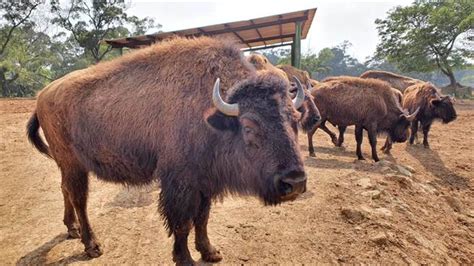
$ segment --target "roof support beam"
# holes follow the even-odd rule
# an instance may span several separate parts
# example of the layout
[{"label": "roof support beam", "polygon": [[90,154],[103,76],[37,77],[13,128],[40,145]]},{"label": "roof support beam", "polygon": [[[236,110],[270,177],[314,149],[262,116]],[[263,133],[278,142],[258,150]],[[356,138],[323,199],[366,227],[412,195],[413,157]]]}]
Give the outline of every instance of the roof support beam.
[{"label": "roof support beam", "polygon": [[294,34],[286,34],[288,35],[279,36],[275,37],[275,36],[263,38],[253,39],[247,40],[246,42],[250,44],[253,43],[260,42],[271,41],[269,40],[280,39],[293,38],[294,36]]},{"label": "roof support beam", "polygon": [[[248,45],[246,46],[250,48],[250,45],[246,42],[245,41],[236,31],[232,31],[232,32],[243,44]],[[224,24],[224,27],[228,29],[231,29],[228,24]],[[207,32],[206,33],[207,35]]]},{"label": "roof support beam", "polygon": [[258,51],[256,50],[270,49],[285,46],[291,45],[291,42],[286,42],[288,43],[280,43],[272,45],[264,46],[262,46],[254,48],[243,49],[242,51],[245,52]]},{"label": "roof support beam", "polygon": [[[266,45],[266,44],[265,40],[262,39],[264,39],[262,35],[259,30],[259,28],[255,28],[256,31],[262,41],[263,41],[264,45]],[[250,20],[250,22],[252,25],[256,25],[255,24],[253,20]]]},{"label": "roof support beam", "polygon": [[297,68],[300,68],[301,54],[301,37],[302,23],[301,21],[297,21],[296,23],[295,21],[295,33],[291,51],[291,65]]},{"label": "roof support beam", "polygon": [[[300,17],[296,17],[292,18],[273,21],[262,23],[257,23],[253,25],[242,26],[240,27],[227,28],[219,30],[209,31],[206,32],[207,35],[213,35],[227,33],[234,31],[242,31],[246,30],[253,29],[256,27],[266,27],[281,24],[285,24],[292,23],[300,21],[300,22],[304,21],[308,19],[308,16],[302,16]],[[195,34],[188,34],[190,35],[186,35],[186,37],[193,36],[197,35]]]}]

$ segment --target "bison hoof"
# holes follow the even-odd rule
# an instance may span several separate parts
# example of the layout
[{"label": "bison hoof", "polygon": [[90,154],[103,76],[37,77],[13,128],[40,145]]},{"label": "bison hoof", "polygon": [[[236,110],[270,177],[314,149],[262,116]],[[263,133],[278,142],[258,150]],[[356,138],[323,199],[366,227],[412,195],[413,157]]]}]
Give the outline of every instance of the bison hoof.
[{"label": "bison hoof", "polygon": [[68,239],[76,239],[81,237],[80,232],[80,230],[76,228],[75,228],[68,230]]},{"label": "bison hoof", "polygon": [[89,257],[94,258],[100,257],[103,253],[103,251],[101,249],[99,244],[93,244],[93,245],[85,249],[85,251]]},{"label": "bison hoof", "polygon": [[311,157],[316,157],[315,153],[314,152],[310,152],[309,155]]},{"label": "bison hoof", "polygon": [[365,160],[365,158],[361,156],[360,157],[359,155],[358,160]]},{"label": "bison hoof", "polygon": [[223,258],[219,251],[214,249],[213,252],[204,254],[202,254],[202,259],[207,262],[218,262],[222,260]]},{"label": "bison hoof", "polygon": [[332,139],[332,143],[336,146],[340,146],[338,139],[334,138]]}]

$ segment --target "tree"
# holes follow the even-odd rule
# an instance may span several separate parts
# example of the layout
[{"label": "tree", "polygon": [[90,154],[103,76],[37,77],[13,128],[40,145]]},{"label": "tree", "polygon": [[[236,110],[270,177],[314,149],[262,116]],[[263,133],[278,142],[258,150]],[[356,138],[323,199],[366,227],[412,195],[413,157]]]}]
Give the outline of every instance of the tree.
[{"label": "tree", "polygon": [[29,19],[35,9],[40,5],[41,1],[38,0],[34,1],[0,1],[0,9],[3,14],[1,15],[6,22],[7,27],[2,31],[0,51],[0,56],[5,52],[6,48],[10,41],[15,30],[19,27],[25,24],[30,23]]},{"label": "tree", "polygon": [[[30,96],[34,95],[35,90],[42,88],[47,83],[54,79],[54,73],[51,69],[52,65],[61,62],[61,58],[52,49],[55,44],[51,38],[46,34],[35,30],[33,25],[24,25],[14,32],[10,37],[10,44],[4,53],[4,57],[0,64],[0,79],[2,88],[1,92],[2,96],[13,96],[17,97]],[[9,29],[4,26],[0,31]]]},{"label": "tree", "polygon": [[[135,16],[128,16],[125,11],[127,7],[124,0],[95,0],[91,2],[86,0],[70,0],[70,6],[65,8],[61,7],[59,0],[51,0],[51,10],[55,17],[52,22],[59,25],[71,33],[73,38],[86,54],[91,56],[96,63],[102,60],[112,49],[112,47],[101,43],[101,39],[123,37],[133,34],[144,34],[148,29],[153,28],[159,29],[161,25],[155,25],[153,19],[149,18],[140,19]],[[132,32],[129,28],[133,28]]]},{"label": "tree", "polygon": [[410,6],[404,7],[398,7],[389,11],[387,19],[379,19],[375,21],[381,42],[377,46],[376,57],[381,58],[386,58],[389,62],[394,63],[402,72],[429,72],[438,69],[448,77],[452,88],[457,86],[454,69],[462,68],[466,63],[466,57],[473,53],[473,49],[474,1],[419,1]]}]

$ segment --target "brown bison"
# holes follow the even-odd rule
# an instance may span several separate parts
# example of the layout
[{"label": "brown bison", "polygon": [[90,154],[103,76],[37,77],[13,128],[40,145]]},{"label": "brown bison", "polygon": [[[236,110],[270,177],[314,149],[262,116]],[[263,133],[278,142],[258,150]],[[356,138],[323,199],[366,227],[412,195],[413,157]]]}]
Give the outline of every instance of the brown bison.
[{"label": "brown bison", "polygon": [[[328,133],[332,140],[335,146],[340,147],[341,147],[344,141],[344,136],[345,130],[348,128],[345,126],[338,126],[339,136],[338,138],[335,137],[337,136],[326,128],[325,132]],[[392,87],[391,89],[393,93],[400,105],[402,105],[403,97],[403,93],[399,91],[399,90]],[[389,153],[392,146],[392,141],[390,140],[390,136],[387,136],[387,137],[386,141],[384,145],[381,149],[385,153]],[[325,82],[337,80],[343,78],[354,78],[350,76],[331,76],[333,77],[328,77],[322,80],[322,82]]]},{"label": "brown bison", "polygon": [[290,65],[278,65],[275,67],[281,70],[287,75],[288,79],[289,79],[294,76],[298,78],[302,83],[306,85],[311,84],[311,79],[307,71],[301,70],[297,68]]},{"label": "brown bison", "polygon": [[405,89],[411,86],[419,83],[423,83],[424,81],[404,76],[389,72],[385,71],[369,70],[360,75],[360,78],[365,78],[365,79],[369,78],[382,80],[389,83],[392,87],[402,92],[403,93]]},{"label": "brown bison", "polygon": [[[387,83],[371,79],[365,79],[350,77],[343,77],[322,83],[312,91],[313,96],[321,114],[321,120],[319,126],[308,132],[308,143],[310,156],[315,156],[312,137],[318,127],[329,131],[325,126],[325,122],[328,121],[335,125],[345,128],[350,125],[355,125],[355,135],[357,143],[357,155],[360,160],[364,159],[362,155],[361,148],[363,128],[367,130],[372,150],[372,157],[375,161],[379,161],[376,149],[376,139],[377,133],[384,132],[388,134],[393,141],[402,142],[407,140],[409,123],[414,119],[418,110],[410,115],[403,111],[391,88]],[[334,135],[333,142],[336,141]]]},{"label": "brown bison", "polygon": [[434,120],[440,120],[444,123],[448,123],[455,120],[457,116],[455,109],[453,105],[453,100],[448,96],[441,95],[434,85],[430,83],[421,83],[410,87],[405,90],[403,102],[403,107],[409,110],[413,110],[419,106],[420,107],[420,111],[411,125],[411,135],[409,140],[409,144],[413,144],[417,134],[419,124],[420,122],[423,133],[423,143],[426,148],[429,148],[428,137],[428,133]]},{"label": "brown bison", "polygon": [[[312,86],[307,84],[308,80],[305,76],[299,75],[296,71],[294,76],[273,65],[270,62],[264,55],[258,54],[251,54],[246,57],[247,61],[255,67],[257,71],[272,71],[285,78],[292,82],[296,78],[306,83],[306,89]],[[300,120],[300,124],[303,131],[307,132],[313,128],[320,119],[320,115],[318,110],[315,104],[312,96],[309,90],[305,90],[305,96],[303,105],[297,110],[301,112]],[[293,98],[296,94],[296,82],[292,84],[290,91]]]},{"label": "brown bison", "polygon": [[[131,53],[109,62],[102,63],[84,70],[74,72],[50,84],[39,93],[36,109],[27,125],[29,139],[39,151],[53,158],[61,170],[65,209],[64,222],[71,237],[81,237],[88,256],[99,257],[102,251],[90,224],[87,213],[88,173],[93,172],[102,180],[127,185],[144,185],[158,180],[161,184],[159,207],[170,235],[174,235],[173,260],[179,264],[189,264],[194,262],[188,249],[187,241],[191,228],[195,226],[196,246],[204,261],[213,262],[222,260],[220,253],[211,244],[207,234],[207,226],[212,200],[220,198],[227,194],[253,195],[259,197],[265,204],[272,205],[295,198],[306,190],[306,178],[297,140],[297,120],[299,115],[294,108],[302,104],[303,88],[299,87],[296,102],[292,102],[288,92],[289,82],[270,72],[257,73],[244,59],[238,47],[230,42],[203,37],[194,39],[178,38]],[[220,93],[220,85],[229,89],[224,100]],[[38,131],[41,126],[49,147],[42,140]]]}]

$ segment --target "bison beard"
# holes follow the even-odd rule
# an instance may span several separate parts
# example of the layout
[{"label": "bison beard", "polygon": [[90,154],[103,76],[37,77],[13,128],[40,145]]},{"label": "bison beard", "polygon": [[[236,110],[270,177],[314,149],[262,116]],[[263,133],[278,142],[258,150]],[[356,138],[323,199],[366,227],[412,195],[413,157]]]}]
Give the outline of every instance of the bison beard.
[{"label": "bison beard", "polygon": [[[174,234],[173,260],[179,264],[193,263],[186,242],[193,224],[196,232],[196,247],[205,261],[215,262],[221,260],[221,255],[210,243],[207,233],[207,224],[212,200],[221,198],[228,193],[257,196],[266,204],[275,204],[292,199],[306,190],[306,179],[297,139],[297,122],[299,117],[288,94],[289,82],[280,76],[269,72],[257,72],[243,59],[238,47],[229,42],[204,37],[193,39],[175,39],[130,53],[120,58],[69,74],[47,86],[38,96],[36,111],[28,124],[28,137],[39,151],[52,157],[60,167],[65,207],[64,222],[71,237],[80,237],[89,256],[96,257],[101,255],[102,251],[89,222],[87,214],[88,173],[93,172],[102,180],[129,185],[143,185],[159,179],[161,186],[159,206],[170,234]],[[212,95],[219,95],[219,86],[212,87],[219,76],[227,103],[218,96],[213,108]],[[42,128],[49,147],[44,144],[37,132]],[[297,98],[302,99],[302,88]]]}]

